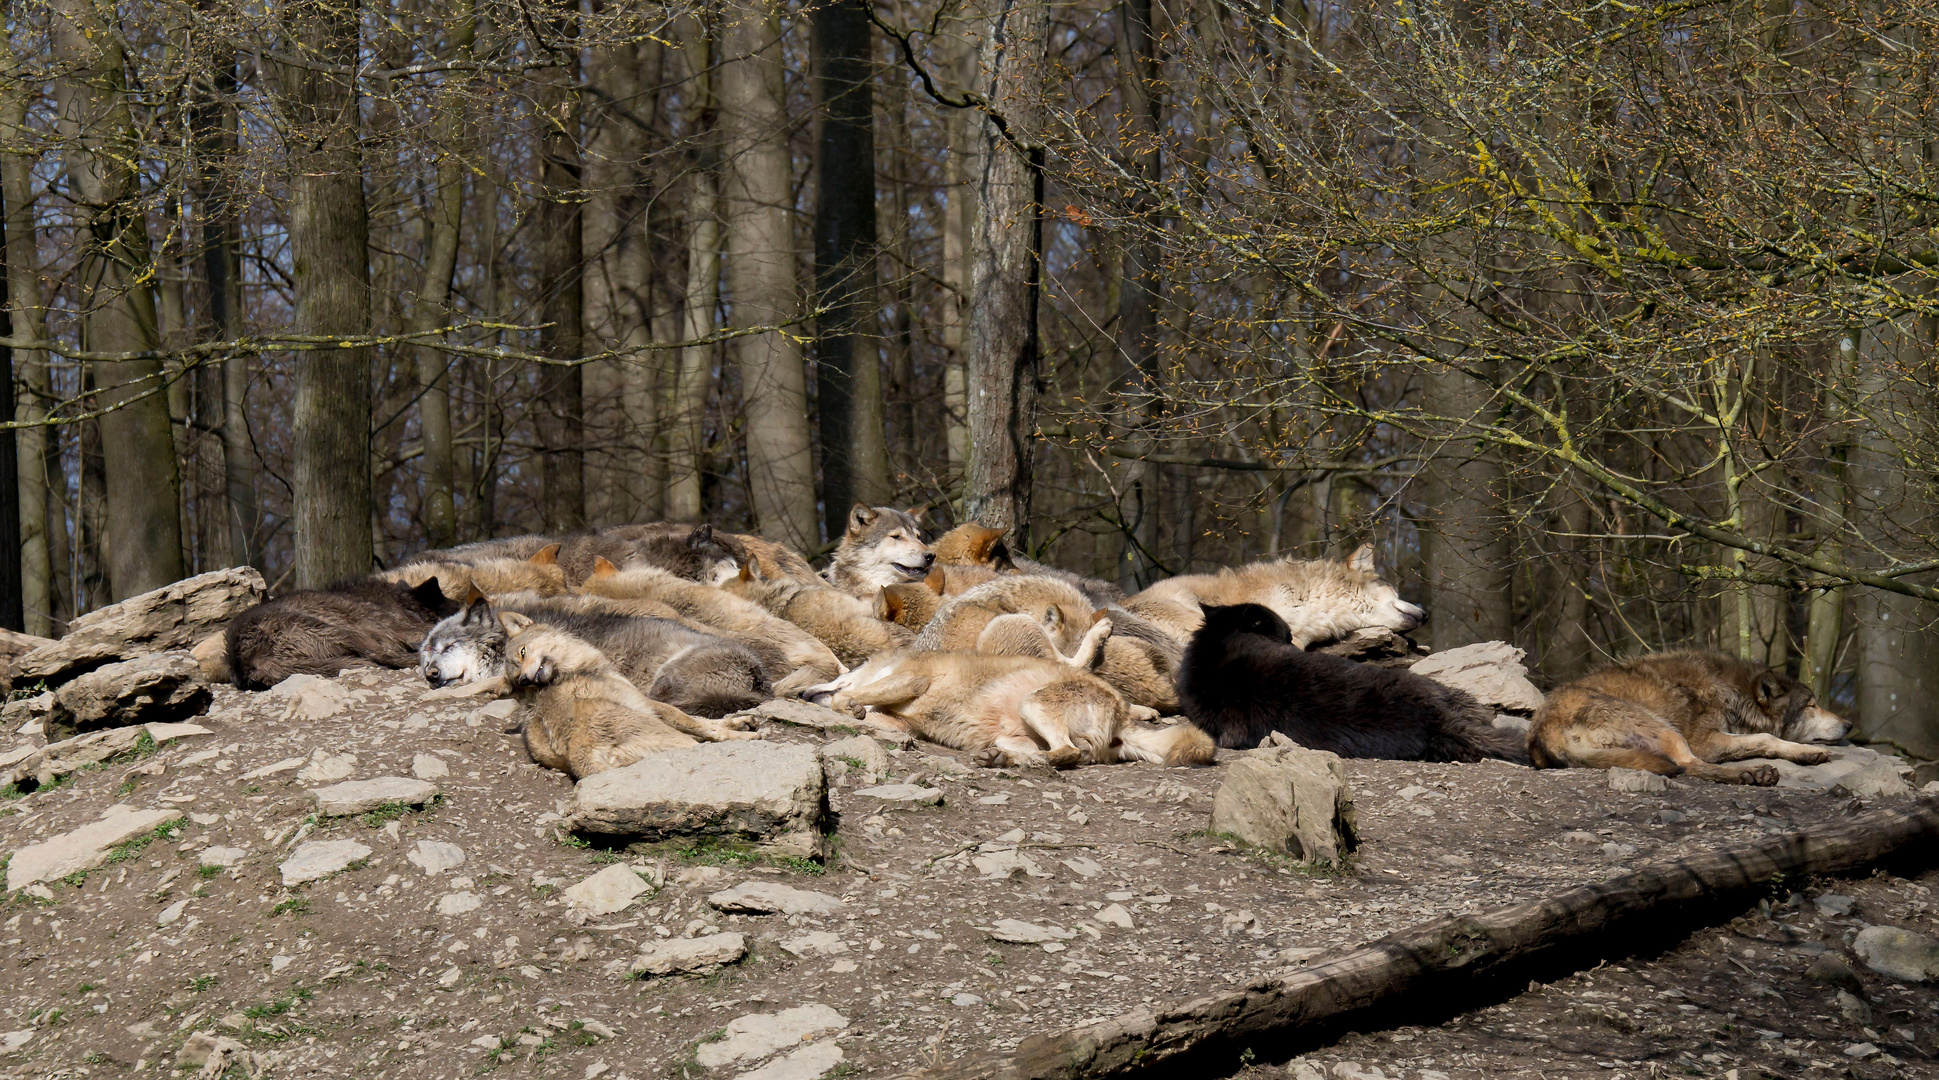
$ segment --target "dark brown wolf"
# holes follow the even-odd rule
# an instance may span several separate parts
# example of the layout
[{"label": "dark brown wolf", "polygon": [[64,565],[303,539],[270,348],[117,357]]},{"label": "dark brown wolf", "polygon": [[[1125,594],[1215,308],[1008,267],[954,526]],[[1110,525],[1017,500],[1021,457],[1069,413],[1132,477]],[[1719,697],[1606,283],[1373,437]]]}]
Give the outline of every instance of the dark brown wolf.
[{"label": "dark brown wolf", "polygon": [[920,581],[928,574],[936,559],[922,539],[918,513],[886,507],[870,507],[857,503],[851,508],[846,529],[825,574],[827,583],[857,598],[872,602],[880,589],[892,585]]},{"label": "dark brown wolf", "polygon": [[444,595],[435,576],[416,586],[370,579],[345,582],[323,589],[300,591],[253,606],[231,622],[226,631],[227,663],[239,689],[264,690],[295,674],[334,676],[344,668],[370,664],[391,668],[413,667],[418,661],[418,646],[434,623],[458,610],[458,605]]},{"label": "dark brown wolf", "polygon": [[1472,763],[1487,758],[1527,761],[1527,750],[1520,734],[1493,727],[1494,712],[1467,693],[1403,670],[1376,667],[1298,648],[1285,621],[1262,604],[1205,605],[1200,627],[1193,633],[1178,673],[1178,691],[1186,716],[1225,748],[1251,749],[1276,730],[1305,747],[1349,757]]},{"label": "dark brown wolf", "polygon": [[1768,786],[1780,779],[1772,765],[1722,765],[1747,758],[1777,758],[1807,765],[1829,761],[1830,755],[1803,742],[1836,742],[1850,730],[1845,720],[1817,705],[1809,688],[1765,667],[1714,651],[1680,651],[1641,657],[1604,668],[1552,692],[1535,715],[1530,737],[1531,760],[1538,767],[1630,768],[1670,776],[1685,774],[1710,781]]}]

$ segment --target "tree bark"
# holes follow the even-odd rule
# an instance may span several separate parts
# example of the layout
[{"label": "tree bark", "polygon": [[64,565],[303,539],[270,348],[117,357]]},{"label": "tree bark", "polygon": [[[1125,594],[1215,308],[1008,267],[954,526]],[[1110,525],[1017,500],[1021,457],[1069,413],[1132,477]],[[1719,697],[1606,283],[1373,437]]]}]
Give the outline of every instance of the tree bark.
[{"label": "tree bark", "polygon": [[575,362],[540,368],[536,400],[541,460],[543,528],[554,533],[575,531],[585,526],[584,370],[577,362],[583,355],[584,290],[581,135],[575,14],[563,14],[549,26],[557,64],[539,76],[540,88],[536,120],[542,126],[538,137],[542,192],[535,223],[538,227],[535,260],[542,296],[539,352],[555,360]]},{"label": "tree bark", "polygon": [[[437,120],[437,158],[422,276],[411,309],[411,329],[420,334],[446,324],[450,316],[450,293],[457,262],[465,196],[465,167],[457,146],[464,136],[463,89],[447,87]],[[453,486],[453,456],[449,380],[450,357],[421,338],[414,347],[416,375],[421,389],[419,412],[422,464],[421,513],[429,548],[448,547],[456,541],[457,526]],[[460,63],[470,60],[475,32],[473,0],[460,0],[454,5],[447,52],[451,60]]]},{"label": "tree bark", "polygon": [[[22,610],[21,631],[43,637],[54,637],[55,585],[49,530],[51,507],[47,467],[50,446],[58,448],[50,428],[34,426],[15,431],[19,558],[10,561],[20,575],[16,590]],[[4,201],[6,318],[9,332],[42,341],[46,336],[37,233],[33,209],[35,155],[13,149],[0,151],[0,201]],[[31,145],[26,123],[30,91],[11,74],[17,69],[9,32],[0,26],[0,144],[10,148]],[[46,352],[38,350],[12,350],[11,373],[17,375],[21,392],[12,409],[0,413],[0,417],[31,424],[43,419],[50,402]]]},{"label": "tree bark", "polygon": [[[687,137],[697,146],[684,208],[688,254],[679,332],[683,341],[700,342],[715,333],[721,268],[718,181],[719,156],[717,142],[713,66],[717,51],[714,30],[698,12],[683,21],[682,41],[690,87],[686,123]],[[668,435],[664,514],[672,521],[696,522],[704,519],[702,475],[705,415],[716,349],[714,344],[690,344],[681,349],[665,396],[664,421]]]},{"label": "tree bark", "polygon": [[[951,110],[943,119],[947,140],[945,169],[946,195],[942,226],[943,272],[944,290],[941,305],[942,339],[945,351],[943,376],[944,436],[949,475],[958,485],[967,481],[971,442],[968,424],[967,353],[966,321],[972,288],[971,240],[978,214],[977,182],[982,166],[971,131],[978,118],[969,110]],[[973,86],[977,50],[965,28],[956,26],[941,42],[956,86]]]},{"label": "tree bark", "polygon": [[[331,3],[291,7],[291,47],[309,64],[278,64],[278,77],[290,121],[290,229],[298,329],[309,334],[360,336],[369,333],[371,316],[367,218],[359,140],[359,95],[354,75],[339,74],[358,65],[360,25],[357,7]],[[294,581],[297,588],[315,588],[372,571],[374,555],[371,521],[371,358],[368,348],[343,348],[302,354],[295,373],[292,442]]]},{"label": "tree bark", "polygon": [[876,235],[871,26],[862,0],[833,0],[814,9],[812,64],[821,116],[817,155],[818,176],[814,229],[818,318],[815,354],[822,455],[823,534],[832,539],[843,535],[850,507],[857,501],[876,506],[890,497],[880,361],[875,336],[866,332],[875,318]]},{"label": "tree bark", "polygon": [[[994,13],[987,32],[991,108],[976,137],[981,169],[977,184],[979,210],[970,250],[972,273],[965,369],[970,447],[963,518],[1011,531],[1012,542],[1020,549],[1028,548],[1035,400],[1039,361],[1038,312],[1042,246],[1043,148],[1031,141],[1037,118],[1036,93],[1048,46],[1049,10],[1044,0],[1005,0]],[[999,129],[998,116],[1008,125],[1008,137]]]},{"label": "tree bark", "polygon": [[[1134,453],[1144,456],[1157,450],[1153,434],[1163,418],[1163,398],[1156,335],[1161,284],[1156,243],[1135,225],[1123,241],[1120,257],[1116,344],[1121,366],[1116,381],[1122,400],[1123,420]],[[1118,61],[1123,141],[1120,152],[1126,171],[1149,184],[1160,177],[1158,75],[1152,27],[1152,0],[1120,0],[1117,10]],[[1159,572],[1155,559],[1160,551],[1166,478],[1164,465],[1133,459],[1122,482],[1128,498],[1119,511],[1130,532],[1124,557],[1119,563],[1119,585],[1132,592],[1152,584]],[[1133,217],[1149,219],[1152,213],[1147,200],[1138,195]]]},{"label": "tree bark", "polygon": [[[86,245],[77,285],[77,306],[86,313],[83,333],[89,350],[110,353],[155,353],[160,347],[154,297],[147,280],[154,270],[135,168],[142,155],[126,97],[126,70],[117,35],[101,22],[97,9],[85,0],[55,0],[50,7],[50,32],[55,60],[65,74],[55,82],[55,96],[68,173]],[[112,409],[99,419],[104,458],[109,594],[117,600],[173,582],[183,576],[178,474],[160,359],[91,360],[99,407]]]},{"label": "tree bark", "polygon": [[[731,328],[746,329],[792,321],[798,312],[792,175],[778,3],[773,0],[754,0],[727,14],[720,85],[721,125],[725,166],[723,207],[725,215],[724,265]],[[758,528],[768,536],[805,551],[820,548],[803,355],[793,336],[778,331],[736,337],[729,345],[741,374],[748,478]]]}]

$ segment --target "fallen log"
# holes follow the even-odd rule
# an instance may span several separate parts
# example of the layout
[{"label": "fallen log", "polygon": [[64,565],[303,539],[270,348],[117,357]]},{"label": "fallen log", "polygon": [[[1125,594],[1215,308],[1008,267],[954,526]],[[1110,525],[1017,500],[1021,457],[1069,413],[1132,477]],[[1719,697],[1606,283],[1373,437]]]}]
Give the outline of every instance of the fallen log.
[{"label": "fallen log", "polygon": [[1027,1039],[1013,1051],[902,1074],[904,1080],[1072,1080],[1157,1074],[1223,1075],[1239,1068],[1248,1049],[1264,1060],[1280,1060],[1346,1029],[1392,1026],[1409,1014],[1459,1012],[1484,1004],[1486,992],[1521,986],[1532,972],[1552,977],[1641,949],[1669,945],[1694,928],[1740,912],[1750,897],[1791,879],[1852,872],[1889,859],[1923,867],[1939,861],[1939,802],[1927,799],[1906,808],[1875,811],[1837,824],[1812,827],[1763,842],[1647,865],[1628,874],[1493,912],[1426,923],[1289,972],[1256,980],[1239,991],[1137,1009],[1117,1017]]}]

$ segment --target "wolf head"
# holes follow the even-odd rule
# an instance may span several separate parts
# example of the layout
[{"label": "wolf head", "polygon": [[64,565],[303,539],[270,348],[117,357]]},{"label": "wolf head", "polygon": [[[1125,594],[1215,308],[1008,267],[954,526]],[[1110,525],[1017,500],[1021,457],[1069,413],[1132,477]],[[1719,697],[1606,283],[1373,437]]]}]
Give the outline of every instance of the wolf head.
[{"label": "wolf head", "polygon": [[1750,718],[1755,725],[1758,720],[1764,721],[1758,727],[1789,741],[1831,743],[1844,739],[1851,726],[1846,720],[1816,703],[1814,694],[1809,687],[1773,670],[1765,669],[1755,673],[1752,694],[1758,715]]},{"label": "wolf head", "polygon": [[466,598],[466,606],[438,622],[425,637],[420,647],[420,668],[427,682],[434,688],[477,681],[501,674],[508,635],[484,595],[474,588]]},{"label": "wolf head", "polygon": [[1260,601],[1273,609],[1292,628],[1295,640],[1302,645],[1337,638],[1362,628],[1379,627],[1403,633],[1427,622],[1426,610],[1401,599],[1395,586],[1377,577],[1371,545],[1363,545],[1344,563],[1326,560],[1306,561],[1287,559],[1270,565],[1266,573],[1273,585]]},{"label": "wolf head", "polygon": [[510,637],[505,646],[504,675],[514,689],[537,688],[549,686],[568,677],[610,669],[611,663],[596,646],[566,631],[547,624],[541,624],[516,613],[505,613],[499,617]]},{"label": "wolf head", "polygon": [[1237,635],[1254,635],[1284,644],[1291,644],[1292,636],[1288,623],[1270,608],[1260,604],[1243,603],[1231,605],[1202,605],[1203,621],[1195,636],[1195,640],[1217,641]]},{"label": "wolf head", "polygon": [[857,503],[851,509],[846,530],[835,558],[853,578],[876,588],[923,580],[935,562],[935,556],[921,538],[921,527],[917,514],[888,507],[870,507]]},{"label": "wolf head", "polygon": [[1003,574],[1017,571],[1004,538],[1006,530],[970,522],[956,527],[937,539],[933,547],[937,562],[948,565],[981,566]]}]

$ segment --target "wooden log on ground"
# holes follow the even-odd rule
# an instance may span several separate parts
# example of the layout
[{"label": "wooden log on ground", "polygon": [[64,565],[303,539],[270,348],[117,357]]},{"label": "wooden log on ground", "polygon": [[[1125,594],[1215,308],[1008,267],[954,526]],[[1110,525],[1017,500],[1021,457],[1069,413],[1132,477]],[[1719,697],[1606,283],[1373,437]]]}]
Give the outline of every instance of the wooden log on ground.
[{"label": "wooden log on ground", "polygon": [[1750,896],[1790,879],[1852,872],[1889,859],[1923,867],[1939,861],[1939,803],[1924,799],[1906,808],[1882,810],[1753,844],[1648,865],[1612,879],[1485,914],[1457,917],[1421,925],[1293,971],[1257,980],[1236,992],[1201,997],[1166,1006],[1144,1006],[1115,1018],[1026,1039],[1013,1051],[904,1074],[904,1080],[1071,1080],[1156,1074],[1223,1075],[1240,1067],[1240,1055],[1250,1048],[1263,1060],[1277,1060],[1345,1029],[1392,1026],[1414,1012],[1456,1013],[1482,1005],[1487,991],[1519,986],[1532,972],[1554,977],[1604,959],[1671,944],[1690,930],[1741,911]]}]

